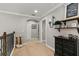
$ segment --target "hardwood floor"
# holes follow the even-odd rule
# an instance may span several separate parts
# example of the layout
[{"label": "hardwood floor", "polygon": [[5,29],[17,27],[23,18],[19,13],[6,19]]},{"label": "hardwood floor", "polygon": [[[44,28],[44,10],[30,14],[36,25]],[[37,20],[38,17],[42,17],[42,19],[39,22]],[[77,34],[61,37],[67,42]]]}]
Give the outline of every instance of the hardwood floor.
[{"label": "hardwood floor", "polygon": [[53,51],[47,47],[46,48],[45,44],[38,42],[34,41],[32,42],[26,43],[25,45],[20,48],[15,48],[13,54],[13,56],[53,56],[54,55],[54,51]]}]

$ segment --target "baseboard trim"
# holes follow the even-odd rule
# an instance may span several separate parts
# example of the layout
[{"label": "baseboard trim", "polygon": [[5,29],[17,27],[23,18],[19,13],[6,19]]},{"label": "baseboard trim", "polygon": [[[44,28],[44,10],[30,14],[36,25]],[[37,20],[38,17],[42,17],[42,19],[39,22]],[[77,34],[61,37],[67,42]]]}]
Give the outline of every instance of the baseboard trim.
[{"label": "baseboard trim", "polygon": [[47,44],[46,45],[46,46],[55,52],[55,49],[50,46]]},{"label": "baseboard trim", "polygon": [[15,46],[12,50],[11,54],[9,55],[12,56],[14,51]]}]

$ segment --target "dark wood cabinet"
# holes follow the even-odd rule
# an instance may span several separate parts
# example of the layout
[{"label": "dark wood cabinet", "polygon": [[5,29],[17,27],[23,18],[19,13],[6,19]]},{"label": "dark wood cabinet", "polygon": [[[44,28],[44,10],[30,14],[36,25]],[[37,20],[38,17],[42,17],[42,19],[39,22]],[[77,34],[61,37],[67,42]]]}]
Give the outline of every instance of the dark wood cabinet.
[{"label": "dark wood cabinet", "polygon": [[55,37],[55,55],[60,55],[61,57],[63,52],[62,51],[62,44],[63,46],[62,41],[63,40],[59,37]]},{"label": "dark wood cabinet", "polygon": [[79,51],[78,52],[79,49],[79,39],[77,38],[71,38],[59,36],[57,37],[55,37],[55,55],[58,56],[75,56],[79,55],[79,52],[78,54]]}]

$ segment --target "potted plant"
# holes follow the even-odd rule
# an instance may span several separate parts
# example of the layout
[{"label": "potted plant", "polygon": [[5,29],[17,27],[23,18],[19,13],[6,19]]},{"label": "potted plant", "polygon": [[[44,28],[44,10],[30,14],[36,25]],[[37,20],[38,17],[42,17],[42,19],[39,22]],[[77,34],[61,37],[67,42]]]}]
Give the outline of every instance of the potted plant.
[{"label": "potted plant", "polygon": [[60,28],[62,23],[60,22],[62,21],[56,21],[54,25],[55,25],[55,28]]}]

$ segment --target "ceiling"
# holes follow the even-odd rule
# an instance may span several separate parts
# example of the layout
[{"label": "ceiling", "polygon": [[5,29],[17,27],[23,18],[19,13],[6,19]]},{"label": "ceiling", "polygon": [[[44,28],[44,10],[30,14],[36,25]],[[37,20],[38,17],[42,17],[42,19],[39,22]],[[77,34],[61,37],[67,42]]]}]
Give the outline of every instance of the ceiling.
[{"label": "ceiling", "polygon": [[12,13],[16,13],[22,15],[34,16],[31,14],[34,14],[34,10],[38,10],[38,14],[37,12],[36,15],[33,17],[41,17],[50,10],[57,6],[59,3],[0,3],[0,11],[2,11]]}]

